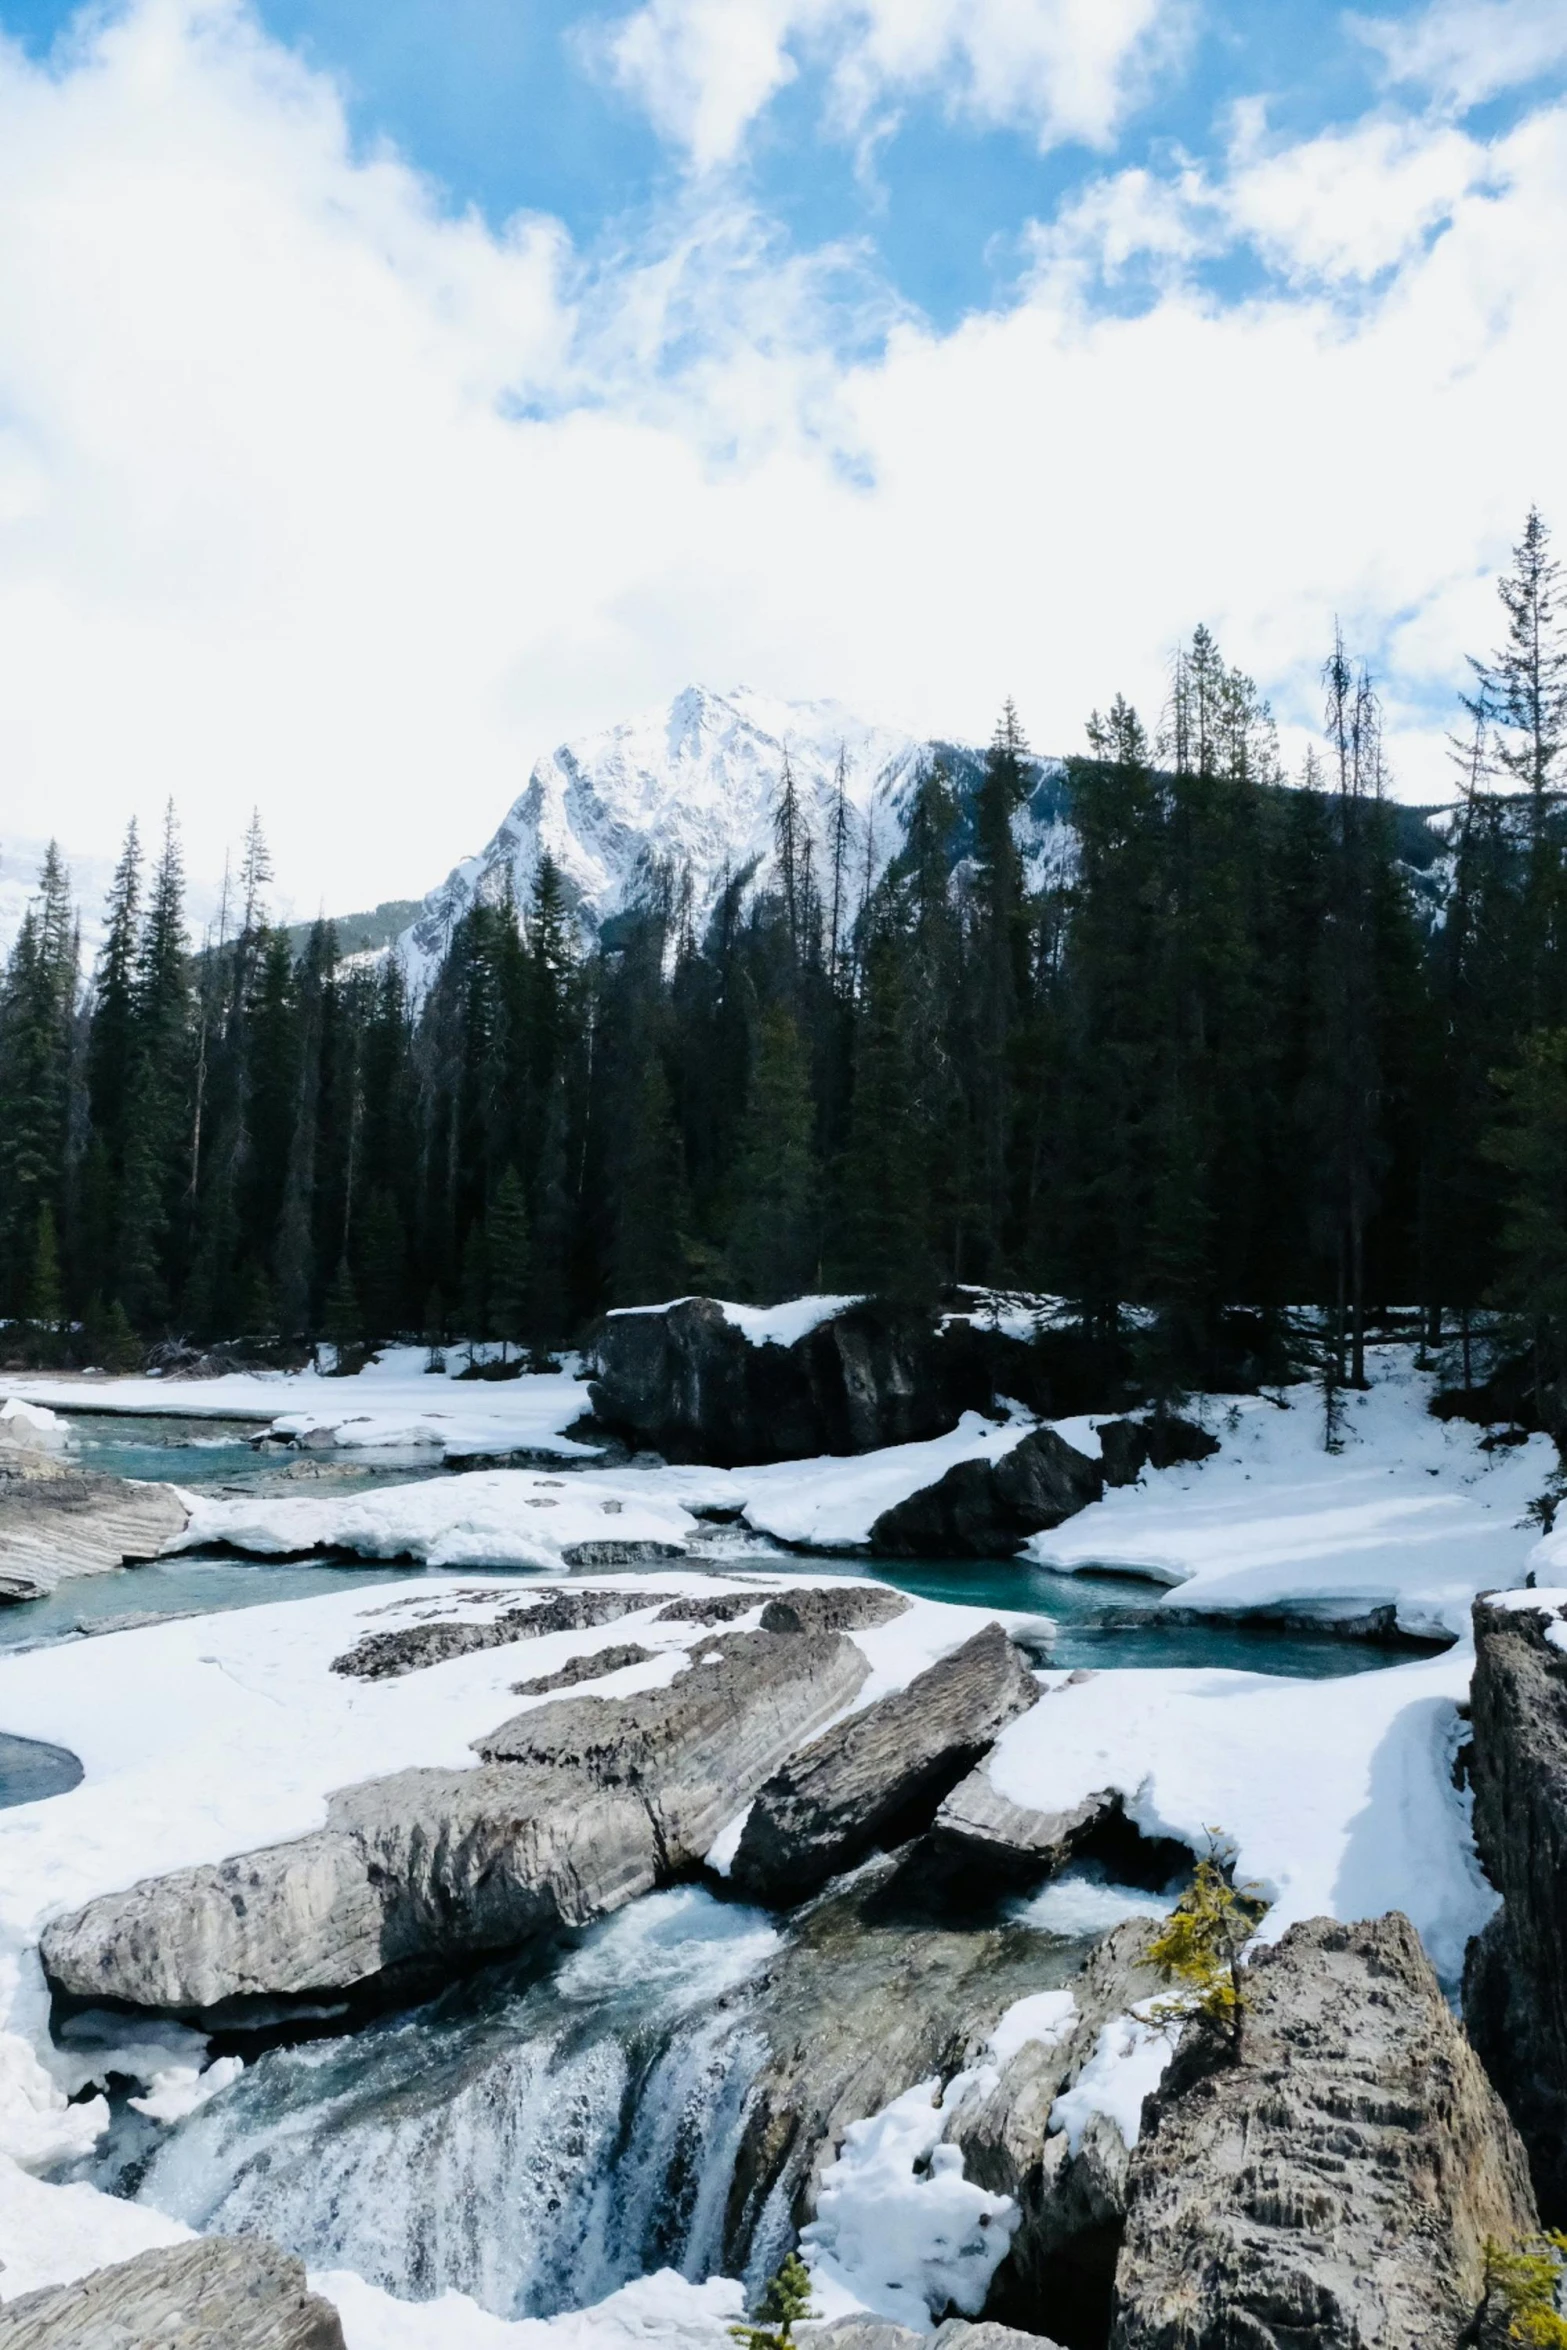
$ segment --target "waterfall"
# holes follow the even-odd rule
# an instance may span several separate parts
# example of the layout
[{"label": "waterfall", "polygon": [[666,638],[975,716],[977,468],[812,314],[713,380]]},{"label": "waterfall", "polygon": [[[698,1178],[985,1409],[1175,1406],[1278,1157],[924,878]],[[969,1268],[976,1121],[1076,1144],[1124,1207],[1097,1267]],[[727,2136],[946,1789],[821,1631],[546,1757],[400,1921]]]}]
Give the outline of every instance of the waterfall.
[{"label": "waterfall", "polygon": [[399,2296],[418,2300],[457,2288],[499,2316],[544,2316],[595,2301],[633,2277],[665,2265],[698,2279],[719,2266],[728,2190],[764,2041],[747,2016],[744,1986],[779,1946],[768,1919],[689,1888],[650,1897],[592,1932],[545,1981],[520,1984],[494,1974],[411,2014],[372,2025],[351,2038],[271,2051],[160,2144],[142,2176],[139,2198],[204,2230],[267,2233],[319,2268],[348,2267]]}]

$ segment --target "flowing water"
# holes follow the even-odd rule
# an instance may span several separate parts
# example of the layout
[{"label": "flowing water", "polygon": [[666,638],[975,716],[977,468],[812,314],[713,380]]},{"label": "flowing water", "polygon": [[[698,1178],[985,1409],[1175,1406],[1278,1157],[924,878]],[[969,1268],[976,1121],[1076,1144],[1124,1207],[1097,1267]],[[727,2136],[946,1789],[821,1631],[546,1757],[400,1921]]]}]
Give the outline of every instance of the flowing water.
[{"label": "flowing water", "polygon": [[427,2006],[342,2038],[268,2051],[236,2083],[144,2157],[122,2147],[99,2182],[124,2189],[139,2177],[140,2198],[204,2230],[268,2233],[320,2268],[347,2266],[401,2296],[422,2299],[456,2288],[499,2315],[545,2315],[600,2298],[630,2278],[667,2265],[699,2279],[720,2266],[726,2202],[752,2080],[767,2050],[749,2015],[744,1987],[778,1950],[781,1936],[767,1915],[688,1887],[650,1896],[580,1938],[546,1974],[494,1967]]}]

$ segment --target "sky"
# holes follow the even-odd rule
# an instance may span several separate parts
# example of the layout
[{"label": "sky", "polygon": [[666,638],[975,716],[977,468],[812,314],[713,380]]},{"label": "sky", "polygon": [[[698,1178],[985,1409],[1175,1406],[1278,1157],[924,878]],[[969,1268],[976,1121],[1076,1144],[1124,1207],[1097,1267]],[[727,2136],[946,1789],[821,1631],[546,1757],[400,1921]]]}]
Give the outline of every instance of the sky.
[{"label": "sky", "polygon": [[983,741],[1008,694],[1041,751],[1079,747],[1085,715],[1120,690],[1157,718],[1173,644],[1201,621],[1272,698],[1292,761],[1319,722],[1320,669],[1336,623],[1380,684],[1399,795],[1439,800],[1466,657],[1496,641],[1495,581],[1532,501],[1567,533],[1567,11],[1558,0],[1372,0],[1359,12],[1286,0],[236,0],[0,0],[0,845],[48,835],[97,857],[175,800],[193,870],[210,878],[259,808],[286,906],[299,913],[422,893],[492,832],[541,751],[701,683],[823,698],[917,733]]}]

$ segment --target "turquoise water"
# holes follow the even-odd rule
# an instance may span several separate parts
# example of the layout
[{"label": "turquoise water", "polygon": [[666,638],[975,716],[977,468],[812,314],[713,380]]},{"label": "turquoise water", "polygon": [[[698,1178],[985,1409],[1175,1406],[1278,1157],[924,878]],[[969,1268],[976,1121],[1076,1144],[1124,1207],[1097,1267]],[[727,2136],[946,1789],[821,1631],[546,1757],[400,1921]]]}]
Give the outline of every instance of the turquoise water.
[{"label": "turquoise water", "polygon": [[[1279,1627],[1116,1622],[1131,1609],[1154,1609],[1158,1595],[1146,1581],[1108,1573],[1062,1577],[1024,1559],[888,1562],[773,1554],[752,1544],[731,1562],[735,1567],[807,1574],[828,1571],[866,1576],[919,1596],[981,1607],[1001,1607],[1041,1618],[1040,1658],[1063,1668],[1219,1667],[1309,1678],[1337,1677],[1384,1668],[1411,1650]],[[426,1571],[404,1565],[383,1568],[271,1562],[192,1554],[111,1575],[73,1580],[48,1600],[0,1610],[0,1651],[117,1628],[148,1616],[221,1612],[363,1584],[405,1581]],[[311,1492],[312,1478],[289,1481],[282,1475],[298,1456],[252,1449],[256,1423],[72,1413],[73,1457],[87,1470],[192,1485]],[[352,1467],[355,1486],[403,1482],[443,1472],[433,1463],[329,1454],[308,1456],[301,1466]],[[530,1579],[535,1570],[485,1567],[486,1578]],[[723,1556],[708,1552],[712,1565],[723,1568]]]},{"label": "turquoise water", "polygon": [[108,1574],[70,1579],[48,1598],[0,1608],[0,1651],[37,1647],[88,1633],[130,1628],[150,1617],[199,1615],[308,1597],[349,1587],[407,1580],[408,1568],[335,1567],[312,1563],[254,1561],[192,1554]]},{"label": "turquoise water", "polygon": [[0,1809],[36,1801],[64,1792],[79,1784],[84,1774],[80,1760],[65,1748],[0,1733]]}]

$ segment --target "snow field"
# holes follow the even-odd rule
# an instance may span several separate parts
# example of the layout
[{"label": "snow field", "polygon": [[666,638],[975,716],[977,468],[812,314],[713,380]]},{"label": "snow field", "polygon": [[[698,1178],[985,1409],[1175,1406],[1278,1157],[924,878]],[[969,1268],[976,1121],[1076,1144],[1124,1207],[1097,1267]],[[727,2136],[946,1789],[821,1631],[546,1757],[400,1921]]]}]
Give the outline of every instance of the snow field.
[{"label": "snow field", "polygon": [[1294,1609],[1332,1620],[1390,1604],[1406,1633],[1462,1638],[1475,1593],[1520,1582],[1537,1536],[1522,1514],[1556,1469],[1555,1448],[1545,1436],[1486,1454],[1469,1423],[1436,1421],[1427,1409],[1432,1382],[1411,1367],[1406,1349],[1369,1350],[1370,1391],[1345,1397],[1345,1447],[1336,1455],[1324,1451],[1320,1398],[1308,1387],[1286,1389],[1280,1398],[1205,1399],[1200,1415],[1221,1442],[1221,1453],[1195,1466],[1146,1476],[1026,1544],[1026,1555],[1058,1572],[1113,1568],[1180,1588],[1170,1598],[1182,1607],[1249,1610]]}]

